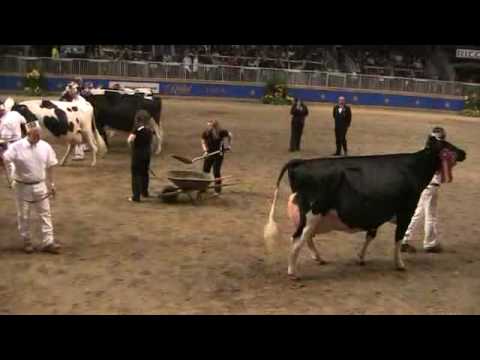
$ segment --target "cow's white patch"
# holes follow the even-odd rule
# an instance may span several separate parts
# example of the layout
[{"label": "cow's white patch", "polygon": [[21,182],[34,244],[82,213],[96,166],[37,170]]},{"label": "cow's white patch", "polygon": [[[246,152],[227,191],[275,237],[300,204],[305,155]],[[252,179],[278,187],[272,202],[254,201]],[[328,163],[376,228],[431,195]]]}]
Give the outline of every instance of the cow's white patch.
[{"label": "cow's white patch", "polygon": [[301,237],[293,242],[289,258],[288,271],[288,276],[296,277],[296,267],[299,253],[304,243],[312,241],[316,228],[322,219],[322,215],[315,215],[311,212],[308,212],[306,216],[306,224],[303,230]]},{"label": "cow's white patch", "polygon": [[[340,219],[336,210],[332,209],[333,210],[329,210],[318,224],[315,230],[315,234],[327,233],[331,231],[340,231],[350,233],[354,233],[363,231],[365,230],[350,227],[346,224]],[[300,220],[300,214],[298,206],[293,202],[296,194],[292,194],[289,198],[287,207],[288,211],[288,215],[293,223],[295,228],[297,228],[299,224]]]},{"label": "cow's white patch", "polygon": [[364,231],[364,230],[356,228],[351,228],[340,219],[336,210],[332,209],[333,210],[329,210],[322,220],[317,226],[314,233],[319,234],[326,233],[332,231],[340,231],[350,233],[354,233]]},{"label": "cow's white patch", "polygon": [[394,259],[395,265],[398,270],[405,270],[405,266],[401,256],[401,241],[396,241],[395,244]]},{"label": "cow's white patch", "polygon": [[89,92],[90,94],[95,95],[103,95],[105,94],[105,90],[103,89],[90,89]]}]

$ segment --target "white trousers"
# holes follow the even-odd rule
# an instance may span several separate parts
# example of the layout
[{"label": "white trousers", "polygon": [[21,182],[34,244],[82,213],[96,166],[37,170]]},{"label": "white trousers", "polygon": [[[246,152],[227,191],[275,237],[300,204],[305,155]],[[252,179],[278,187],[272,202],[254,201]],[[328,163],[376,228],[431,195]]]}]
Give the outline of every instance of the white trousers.
[{"label": "white trousers", "polygon": [[439,244],[437,225],[437,211],[438,193],[439,187],[435,186],[429,185],[422,193],[415,212],[412,218],[408,228],[402,241],[405,245],[410,239],[413,233],[420,223],[423,215],[425,219],[424,228],[424,240],[423,245],[425,249],[431,248]]},{"label": "white trousers", "polygon": [[6,162],[5,164],[8,177],[9,181],[11,181],[13,180],[14,170],[15,172],[15,167],[13,163],[14,162]]},{"label": "white trousers", "polygon": [[15,182],[14,186],[15,190],[17,211],[17,215],[18,229],[21,237],[25,244],[31,244],[30,222],[31,218],[31,207],[35,208],[41,222],[42,247],[48,245],[54,242],[53,229],[51,217],[50,203],[48,198],[35,203],[29,203],[24,200],[33,201],[41,199],[46,195],[48,191],[45,182],[35,185],[26,185]]}]

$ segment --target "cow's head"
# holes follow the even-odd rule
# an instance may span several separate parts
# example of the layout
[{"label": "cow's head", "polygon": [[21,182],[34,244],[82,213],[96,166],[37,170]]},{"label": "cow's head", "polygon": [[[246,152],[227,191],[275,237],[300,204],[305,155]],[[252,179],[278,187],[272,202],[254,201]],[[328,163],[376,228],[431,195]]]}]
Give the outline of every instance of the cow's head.
[{"label": "cow's head", "polygon": [[72,82],[68,83],[63,94],[63,99],[65,99],[67,101],[73,101],[73,100],[80,92],[80,87],[78,83],[76,82]]},{"label": "cow's head", "polygon": [[441,128],[434,128],[434,131],[428,136],[426,144],[426,150],[434,156],[435,162],[435,171],[440,171],[442,180],[442,182],[451,182],[453,178],[452,175],[452,167],[455,166],[456,162],[463,162],[466,158],[466,152],[463,150],[446,141],[446,132]]},{"label": "cow's head", "polygon": [[26,120],[27,123],[33,122],[39,120],[35,114],[29,109],[27,105],[15,103],[12,108],[12,111],[16,111],[22,115]]}]

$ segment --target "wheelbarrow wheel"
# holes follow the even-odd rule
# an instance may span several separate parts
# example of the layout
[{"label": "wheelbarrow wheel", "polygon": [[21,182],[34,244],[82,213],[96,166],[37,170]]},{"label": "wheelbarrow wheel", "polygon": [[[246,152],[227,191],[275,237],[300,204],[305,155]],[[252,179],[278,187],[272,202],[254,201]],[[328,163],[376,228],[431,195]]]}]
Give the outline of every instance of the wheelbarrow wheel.
[{"label": "wheelbarrow wheel", "polygon": [[169,185],[165,187],[164,187],[161,192],[159,196],[159,197],[163,202],[168,203],[173,203],[177,202],[179,193],[174,193],[178,188],[174,186]]}]

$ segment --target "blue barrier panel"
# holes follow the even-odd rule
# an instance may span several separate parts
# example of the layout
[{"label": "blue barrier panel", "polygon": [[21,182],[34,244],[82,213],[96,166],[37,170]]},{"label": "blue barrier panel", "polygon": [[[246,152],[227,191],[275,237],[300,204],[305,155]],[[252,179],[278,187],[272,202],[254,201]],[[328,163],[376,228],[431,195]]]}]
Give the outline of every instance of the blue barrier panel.
[{"label": "blue barrier panel", "polygon": [[340,90],[333,90],[299,89],[289,89],[289,95],[295,97],[299,97],[305,101],[322,102],[326,102],[330,103],[337,102],[338,97],[345,96],[347,103],[361,105],[403,107],[459,111],[464,109],[464,99],[454,99],[436,98],[424,96],[401,95],[377,93],[355,92]]},{"label": "blue barrier panel", "polygon": [[182,96],[202,96],[225,97],[248,98],[261,98],[264,93],[264,86],[244,85],[214,84],[194,83],[184,83],[164,82],[160,82],[160,93],[162,94]]},{"label": "blue barrier panel", "polygon": [[[464,109],[464,100],[448,98],[423,96],[388,94],[377,92],[356,91],[332,89],[314,89],[292,88],[288,90],[290,96],[302,98],[305,102],[318,102],[335,103],[339,96],[345,96],[347,102],[353,105],[364,105],[394,107],[402,107],[459,111]],[[260,99],[264,94],[264,86],[244,84],[240,85],[228,84],[161,81],[151,83],[158,84],[160,93],[166,95],[241,98]],[[0,90],[23,90],[23,80],[21,76],[9,75],[0,75]],[[72,78],[46,78],[47,91],[61,92]],[[91,79],[85,78],[84,82],[91,82],[96,86],[108,87],[109,84],[117,80]]]},{"label": "blue barrier panel", "polygon": [[4,75],[0,76],[0,89],[3,90],[22,90],[23,88],[23,78],[19,76],[2,76]]}]

